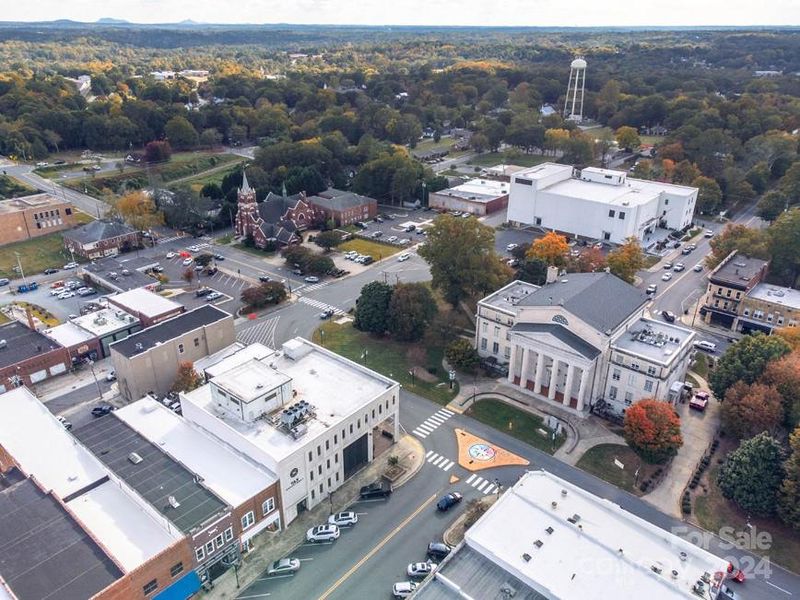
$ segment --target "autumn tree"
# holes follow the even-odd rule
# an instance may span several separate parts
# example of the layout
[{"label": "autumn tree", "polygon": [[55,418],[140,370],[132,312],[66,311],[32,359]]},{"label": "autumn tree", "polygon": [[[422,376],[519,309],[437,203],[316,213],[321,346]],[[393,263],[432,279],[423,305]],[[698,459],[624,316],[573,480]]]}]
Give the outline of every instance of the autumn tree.
[{"label": "autumn tree", "polygon": [[169,160],[172,154],[172,150],[168,141],[151,141],[145,146],[144,157],[145,162],[150,163],[154,163],[165,162]]},{"label": "autumn tree", "polygon": [[787,342],[793,350],[800,350],[800,327],[783,327],[781,328],[777,328],[773,331],[773,335],[779,336]]},{"label": "autumn tree", "polygon": [[286,287],[281,282],[273,281],[262,283],[256,286],[250,287],[242,291],[241,296],[241,301],[246,305],[256,309],[271,305],[278,304],[284,301],[288,294]]},{"label": "autumn tree", "polygon": [[600,249],[592,247],[587,247],[581,251],[581,253],[571,261],[572,270],[583,273],[600,271],[606,267],[607,263],[606,257]]},{"label": "autumn tree", "polygon": [[729,388],[739,381],[749,384],[756,382],[764,372],[769,362],[790,353],[790,347],[784,340],[776,336],[767,336],[761,333],[745,336],[737,342],[731,345],[719,360],[709,379],[710,386],[717,398],[724,398]]},{"label": "autumn tree", "polygon": [[800,426],[792,432],[789,438],[790,455],[784,466],[785,476],[778,493],[778,514],[785,523],[795,529],[800,530]]},{"label": "autumn tree", "polygon": [[723,496],[735,502],[739,507],[756,516],[770,516],[775,512],[777,495],[783,479],[784,473],[782,462],[782,449],[779,442],[764,432],[742,442],[738,448],[729,454],[718,475],[718,484]]},{"label": "autumn tree", "polygon": [[761,382],[774,387],[780,395],[783,403],[784,423],[790,431],[800,425],[800,344],[791,353],[776,360],[769,362],[760,380]]},{"label": "autumn tree", "polygon": [[431,321],[437,312],[437,306],[429,287],[423,283],[402,283],[395,286],[388,306],[387,324],[388,330],[393,337],[399,341],[417,341],[423,337]]},{"label": "autumn tree", "polygon": [[624,421],[624,438],[628,445],[647,462],[654,463],[660,463],[665,461],[676,453],[683,443],[680,427],[680,418],[669,403],[653,399],[646,399],[635,403],[626,410]]},{"label": "autumn tree", "polygon": [[795,207],[781,214],[768,229],[769,251],[771,259],[770,272],[773,276],[778,276],[782,278],[784,284],[791,287],[795,287],[800,276],[800,207]]},{"label": "autumn tree", "polygon": [[630,152],[638,148],[642,145],[637,131],[635,128],[628,126],[621,126],[615,132],[615,138],[619,146]]},{"label": "autumn tree", "polygon": [[551,231],[547,233],[542,237],[534,240],[527,252],[526,257],[531,259],[536,258],[543,260],[546,264],[560,267],[565,266],[570,249],[565,236],[556,233]]},{"label": "autumn tree", "polygon": [[635,278],[636,273],[645,266],[644,254],[638,240],[633,237],[629,237],[624,244],[613,250],[607,255],[607,264],[611,273],[627,282],[632,284]]},{"label": "autumn tree", "polygon": [[388,317],[389,307],[393,291],[393,287],[381,282],[373,281],[364,286],[356,303],[354,326],[358,330],[380,335],[384,334],[388,327]]},{"label": "autumn tree", "polygon": [[190,266],[185,269],[180,277],[190,286],[194,280],[196,276],[194,269]]},{"label": "autumn tree", "polygon": [[158,211],[151,197],[141,191],[132,191],[122,196],[116,203],[116,209],[120,216],[133,228],[138,231],[145,231],[164,223],[164,216],[162,212]]},{"label": "autumn tree", "polygon": [[751,228],[741,224],[729,224],[722,231],[709,241],[712,251],[705,259],[706,266],[713,269],[734,250],[744,255],[764,259],[769,259],[768,239],[765,231],[759,229]]},{"label": "autumn tree", "polygon": [[191,361],[180,361],[178,366],[176,378],[172,386],[171,391],[176,392],[188,392],[198,388],[204,383],[203,379],[195,370]]},{"label": "autumn tree", "polygon": [[722,406],[721,419],[724,430],[738,439],[749,438],[765,431],[773,435],[783,419],[782,397],[775,387],[757,383],[749,385],[743,382],[739,381],[728,389]]},{"label": "autumn tree", "polygon": [[463,299],[477,295],[484,295],[499,288],[511,278],[512,270],[500,260],[494,249],[494,229],[473,218],[466,219],[453,217],[452,215],[440,215],[427,230],[427,241],[418,249],[418,254],[430,264],[433,288],[441,291],[446,301],[455,306]]}]

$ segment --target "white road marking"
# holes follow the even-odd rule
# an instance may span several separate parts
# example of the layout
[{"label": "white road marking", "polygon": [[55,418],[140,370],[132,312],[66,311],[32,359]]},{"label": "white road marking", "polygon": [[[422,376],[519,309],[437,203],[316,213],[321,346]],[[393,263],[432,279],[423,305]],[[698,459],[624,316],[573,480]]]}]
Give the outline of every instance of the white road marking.
[{"label": "white road marking", "polygon": [[440,425],[444,423],[446,419],[443,419],[438,417],[434,415],[433,415],[427,418],[426,422],[430,421],[435,423],[438,425]]},{"label": "white road marking", "polygon": [[450,417],[456,414],[446,409],[441,409],[435,414],[443,413],[448,417]]},{"label": "white road marking", "polygon": [[425,456],[426,456],[426,458],[430,456],[433,452],[432,450],[431,450],[427,452]]},{"label": "white road marking", "polygon": [[466,482],[466,484],[471,484],[471,483],[476,477],[475,473],[474,475],[473,473],[468,479]]},{"label": "white road marking", "polygon": [[437,458],[439,456],[438,453],[434,453],[428,458],[427,462],[431,462]]},{"label": "white road marking", "polygon": [[488,495],[489,494],[493,493],[494,489],[495,491],[495,486],[492,484],[484,490],[484,493]]},{"label": "white road marking", "polygon": [[416,429],[411,432],[416,435],[422,439],[425,439],[427,436],[427,434]]},{"label": "white road marking", "polygon": [[482,477],[477,477],[477,478],[472,484],[471,483],[472,487],[476,487],[486,480],[484,480]]},{"label": "white road marking", "polygon": [[484,488],[485,486],[490,483],[488,481],[484,481],[477,489],[479,490],[477,491],[483,492],[484,490]]},{"label": "white road marking", "polygon": [[452,461],[448,461],[448,462],[445,467],[444,465],[442,468],[445,472],[450,470],[454,465],[455,463]]},{"label": "white road marking", "polygon": [[437,467],[447,461],[447,460],[445,457],[441,456],[433,462],[433,466],[437,466]]},{"label": "white road marking", "polygon": [[431,427],[424,424],[421,424],[416,428],[429,434],[433,432],[436,428],[435,427]]},{"label": "white road marking", "polygon": [[791,596],[792,594],[791,592],[780,587],[770,582],[765,580],[765,584],[766,583],[771,586],[788,595]]}]

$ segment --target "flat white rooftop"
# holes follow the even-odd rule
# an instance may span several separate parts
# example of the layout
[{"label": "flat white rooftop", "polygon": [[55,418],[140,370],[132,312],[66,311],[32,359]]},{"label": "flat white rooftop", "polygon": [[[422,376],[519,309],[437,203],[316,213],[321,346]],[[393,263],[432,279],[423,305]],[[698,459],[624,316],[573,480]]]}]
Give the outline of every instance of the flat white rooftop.
[{"label": "flat white rooftop", "polygon": [[177,310],[181,309],[182,305],[166,298],[145,288],[136,288],[125,292],[120,293],[111,297],[113,301],[120,306],[152,318]]},{"label": "flat white rooftop", "polygon": [[726,561],[625,511],[611,502],[593,495],[545,471],[534,471],[526,474],[495,503],[465,535],[466,544],[540,593],[551,599],[591,598],[597,600],[667,600],[693,598],[692,586],[706,573],[726,572]]},{"label": "flat white rooftop", "polygon": [[[249,402],[264,395],[269,391],[290,381],[291,377],[280,370],[272,369],[269,365],[255,359],[251,359],[213,378],[215,384],[242,401]],[[277,362],[270,359],[270,364],[277,364]]]},{"label": "flat white rooftop", "polygon": [[195,363],[195,370],[203,369],[209,378],[213,378],[226,372],[253,359],[260,360],[275,354],[275,351],[260,343],[256,343],[245,346],[238,342],[212,355],[200,360]]},{"label": "flat white rooftop", "polygon": [[759,283],[747,294],[749,297],[794,309],[800,309],[800,290],[763,283]]},{"label": "flat white rooftop", "polygon": [[612,347],[665,365],[670,363],[689,345],[695,336],[694,332],[683,327],[652,319],[640,318],[632,323],[624,333],[614,340]]},{"label": "flat white rooftop", "polygon": [[98,311],[91,313],[72,319],[72,323],[99,337],[125,329],[140,322],[138,318],[118,308],[105,308]]},{"label": "flat white rooftop", "polygon": [[69,321],[49,329],[43,330],[42,333],[67,348],[83,343],[96,337],[89,332]]},{"label": "flat white rooftop", "polygon": [[203,483],[231,506],[236,507],[251,499],[277,481],[277,477],[266,469],[255,465],[216,439],[194,427],[169,409],[150,397],[146,397],[118,410],[115,414],[140,434],[193,472],[203,477]]},{"label": "flat white rooftop", "polygon": [[[106,477],[108,473],[103,464],[71,435],[27,388],[21,387],[0,395],[0,442],[26,474],[33,475],[45,490],[50,490],[62,500]],[[111,480],[67,502],[67,507],[74,512],[84,525],[127,571],[132,570],[172,545],[183,536],[178,531],[171,533],[150,515],[143,504],[136,501]]]},{"label": "flat white rooftop", "polygon": [[436,192],[436,194],[443,196],[450,196],[478,202],[488,202],[497,198],[508,194],[510,187],[508,182],[486,179],[476,178],[454,187]]},{"label": "flat white rooftop", "polygon": [[[240,419],[214,409],[210,383],[184,395],[184,399],[209,412],[277,461],[284,459],[362,408],[388,389],[399,384],[394,381],[301,338],[296,338],[284,344],[284,348],[291,347],[298,359],[288,358],[285,353],[265,358],[261,366],[272,372],[276,371],[292,379],[292,385],[296,394],[292,399],[292,404],[304,400],[315,408],[316,417],[305,422],[308,428],[306,436],[296,439],[262,419],[247,423]],[[231,371],[213,379],[214,384],[229,378]],[[241,365],[233,370],[241,376],[244,372]],[[263,363],[275,364],[275,370]],[[251,361],[244,367],[250,367],[255,361]]]},{"label": "flat white rooftop", "polygon": [[480,303],[495,308],[516,314],[516,305],[519,300],[539,289],[539,286],[527,282],[516,280],[481,300]]}]

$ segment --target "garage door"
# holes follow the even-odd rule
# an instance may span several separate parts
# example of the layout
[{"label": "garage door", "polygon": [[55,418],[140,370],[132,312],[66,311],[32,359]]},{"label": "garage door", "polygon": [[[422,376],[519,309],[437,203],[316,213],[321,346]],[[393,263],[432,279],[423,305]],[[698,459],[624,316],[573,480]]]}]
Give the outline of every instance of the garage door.
[{"label": "garage door", "polygon": [[368,462],[368,435],[365,434],[346,447],[343,452],[343,462],[344,478],[347,479],[362,467]]},{"label": "garage door", "polygon": [[44,380],[47,376],[47,370],[41,370],[30,374],[30,378],[32,383],[36,383]]}]

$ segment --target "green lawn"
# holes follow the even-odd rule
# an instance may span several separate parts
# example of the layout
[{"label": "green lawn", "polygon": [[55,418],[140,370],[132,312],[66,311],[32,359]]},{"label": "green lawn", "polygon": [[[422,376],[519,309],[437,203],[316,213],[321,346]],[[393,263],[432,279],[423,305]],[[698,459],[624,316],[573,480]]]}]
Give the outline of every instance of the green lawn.
[{"label": "green lawn", "polygon": [[270,257],[275,255],[275,251],[268,252],[255,247],[248,246],[242,243],[237,243],[232,246],[237,249],[259,257],[264,258]]},{"label": "green lawn", "polygon": [[[458,384],[450,391],[447,382],[447,374],[442,370],[441,361],[444,348],[435,342],[428,341],[415,344],[396,342],[388,338],[378,338],[355,329],[351,323],[340,325],[331,321],[322,325],[313,335],[313,341],[347,358],[365,365],[370,368],[401,383],[406,390],[420,395],[440,404],[445,405],[454,398],[458,391]],[[435,376],[429,376],[427,367],[436,368]],[[427,378],[436,379],[432,381],[422,381],[422,373]],[[366,349],[366,359],[361,359]],[[412,366],[415,374],[412,381]]]},{"label": "green lawn", "polygon": [[[601,444],[588,449],[577,463],[578,467],[620,488],[637,495],[642,495],[641,491],[635,487],[636,482],[640,483],[649,476],[657,467],[643,462],[628,446],[616,444]],[[625,468],[620,468],[614,463],[615,458],[623,464]],[[636,469],[640,469],[638,480],[636,478]]]},{"label": "green lawn", "polygon": [[412,153],[419,154],[432,151],[447,150],[452,150],[452,146],[455,144],[455,140],[450,137],[442,138],[439,142],[435,142],[432,138],[418,142],[414,148],[410,149]]},{"label": "green lawn", "polygon": [[[510,405],[498,399],[489,398],[477,401],[466,411],[467,415],[508,434],[542,451],[552,454],[566,441],[566,434],[557,435],[553,442],[551,431],[544,425],[541,417]],[[545,430],[546,434],[541,434],[540,429]]]},{"label": "green lawn", "polygon": [[13,198],[32,194],[36,192],[36,189],[5,175],[0,175],[0,200]]},{"label": "green lawn", "polygon": [[14,278],[19,276],[12,269],[17,263],[15,252],[19,253],[22,267],[26,275],[31,277],[41,274],[44,269],[51,267],[59,268],[71,260],[70,254],[64,249],[62,234],[57,232],[52,234],[21,242],[10,244],[0,247],[0,277]]},{"label": "green lawn", "polygon": [[554,157],[526,154],[515,151],[505,151],[503,152],[492,152],[481,154],[469,160],[467,164],[471,165],[485,167],[491,167],[500,164],[511,164],[524,167],[531,167],[546,162],[555,160]]},{"label": "green lawn", "polygon": [[367,255],[371,256],[374,260],[380,260],[401,251],[403,247],[378,242],[360,238],[354,238],[339,245],[337,249],[343,252],[353,250],[361,254]]}]

